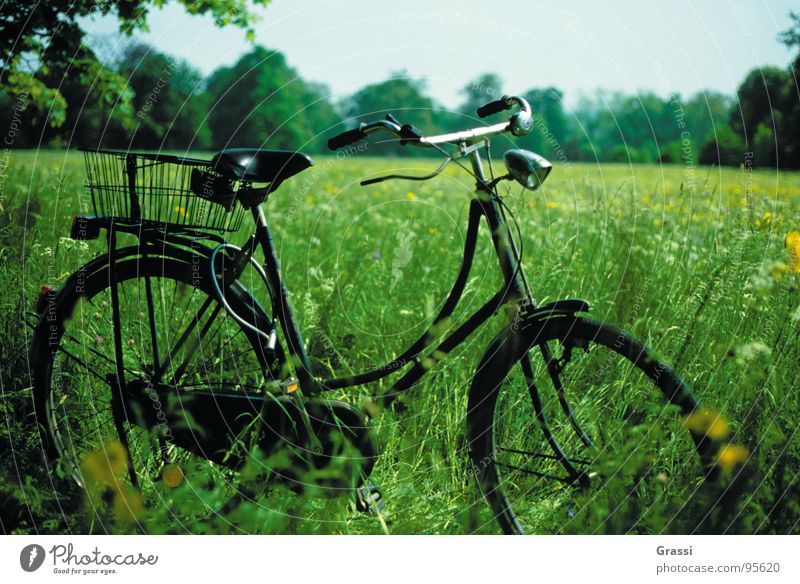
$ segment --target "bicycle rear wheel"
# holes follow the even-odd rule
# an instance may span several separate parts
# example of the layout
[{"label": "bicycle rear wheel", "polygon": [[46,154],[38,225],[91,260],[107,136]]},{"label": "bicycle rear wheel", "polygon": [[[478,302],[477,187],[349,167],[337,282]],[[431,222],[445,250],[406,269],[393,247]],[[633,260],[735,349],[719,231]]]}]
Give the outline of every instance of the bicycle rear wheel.
[{"label": "bicycle rear wheel", "polygon": [[[112,312],[112,284],[117,286],[125,384],[170,384],[182,391],[263,393],[265,380],[280,376],[283,357],[279,347],[273,352],[258,335],[230,318],[213,293],[208,259],[187,253],[185,257],[136,257],[117,261],[112,282],[109,266],[69,279],[45,314],[35,334],[33,347],[34,393],[38,421],[55,476],[75,479],[80,486],[110,485],[120,493],[135,487],[145,499],[162,497],[164,484],[175,486],[184,480],[207,484],[209,476],[232,486],[232,472],[171,443],[167,425],[154,430],[133,422],[136,407],[124,406],[121,420],[113,408],[118,391]],[[230,286],[225,297],[239,316],[253,326],[268,330],[272,320],[238,282]],[[201,438],[202,428],[192,428],[192,418],[184,414],[179,390],[165,400],[150,404],[157,414],[163,410],[165,420],[178,418]]]},{"label": "bicycle rear wheel", "polygon": [[[497,341],[485,356],[473,382],[469,401],[468,432],[472,469],[496,519],[506,533],[562,531],[568,522],[586,526],[586,517],[607,498],[646,497],[631,505],[645,515],[660,495],[647,491],[652,480],[677,488],[693,489],[710,458],[710,440],[682,428],[682,417],[698,409],[698,401],[672,369],[654,357],[646,346],[614,327],[585,318],[563,316],[534,323]],[[614,513],[627,503],[618,499],[608,511],[606,530],[640,530],[645,521],[641,515],[632,524],[615,523]],[[551,357],[551,369],[547,366],[543,356]],[[563,509],[563,513],[553,513],[553,507]],[[551,517],[561,517],[553,525]]]}]

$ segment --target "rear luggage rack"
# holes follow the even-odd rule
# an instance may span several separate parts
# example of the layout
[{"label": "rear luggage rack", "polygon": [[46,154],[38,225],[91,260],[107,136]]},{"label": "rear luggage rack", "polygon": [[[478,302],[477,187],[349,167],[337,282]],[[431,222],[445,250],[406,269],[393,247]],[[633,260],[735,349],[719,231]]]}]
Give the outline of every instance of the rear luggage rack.
[{"label": "rear luggage rack", "polygon": [[163,228],[169,226],[223,232],[235,232],[241,227],[245,209],[240,205],[235,205],[239,183],[221,176],[211,165],[211,161],[165,154],[104,150],[83,150],[88,179],[87,186],[91,194],[95,216],[106,218],[116,218],[150,227]]}]

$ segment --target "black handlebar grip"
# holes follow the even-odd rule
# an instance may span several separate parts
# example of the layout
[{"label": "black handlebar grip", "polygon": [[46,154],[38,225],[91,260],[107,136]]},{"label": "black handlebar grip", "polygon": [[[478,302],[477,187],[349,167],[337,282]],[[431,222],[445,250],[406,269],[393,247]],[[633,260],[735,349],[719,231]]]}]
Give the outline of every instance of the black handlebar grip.
[{"label": "black handlebar grip", "polygon": [[366,133],[359,128],[355,128],[344,132],[328,140],[327,145],[330,150],[335,150],[359,141],[367,137]]},{"label": "black handlebar grip", "polygon": [[479,107],[477,110],[477,114],[480,118],[484,118],[510,108],[512,106],[508,102],[505,97],[501,98],[501,99],[491,102]]}]

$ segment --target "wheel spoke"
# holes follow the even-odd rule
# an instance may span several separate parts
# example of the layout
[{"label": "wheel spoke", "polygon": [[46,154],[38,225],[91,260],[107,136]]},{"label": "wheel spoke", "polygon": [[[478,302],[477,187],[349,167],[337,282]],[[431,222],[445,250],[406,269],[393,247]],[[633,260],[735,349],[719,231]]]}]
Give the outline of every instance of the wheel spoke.
[{"label": "wheel spoke", "polygon": [[[222,307],[218,303],[214,308],[211,315],[199,332],[197,339],[193,341],[187,351],[184,360],[173,375],[172,379],[172,383],[177,384],[179,383],[189,365],[192,358],[200,345],[204,336],[212,325],[213,321],[220,312]],[[195,323],[199,324],[202,315],[199,315]],[[202,350],[198,352],[202,354]]]},{"label": "wheel spoke", "polygon": [[[65,465],[79,476],[82,462],[115,440],[129,452],[127,469],[123,466],[121,480],[138,488],[143,497],[157,496],[156,479],[167,460],[194,468],[203,458],[134,423],[135,404],[126,397],[124,405],[113,401],[118,388],[116,379],[120,364],[127,382],[159,381],[154,373],[170,378],[173,374],[183,383],[175,389],[197,392],[232,391],[263,392],[265,375],[254,335],[229,318],[203,277],[199,286],[189,286],[184,261],[145,257],[139,260],[119,261],[115,269],[117,293],[102,276],[89,281],[85,307],[78,297],[65,300],[75,306],[74,318],[63,318],[60,324],[64,330],[56,353],[45,353],[43,370],[50,372],[45,389],[49,406],[46,416],[49,434]],[[122,359],[106,354],[112,347],[114,321],[109,316],[114,305],[119,319]],[[238,310],[249,321],[265,318],[250,311]],[[239,296],[231,295],[230,300],[235,308],[240,306]],[[214,472],[222,480],[229,481],[227,472]],[[210,433],[219,428],[204,428]]]},{"label": "wheel spoke", "polygon": [[[172,365],[173,356],[177,355],[183,345],[189,337],[202,316],[208,308],[213,303],[213,298],[209,297],[206,300],[179,337],[175,346],[169,349],[164,360],[156,369],[154,379],[160,380],[163,375],[166,371],[168,367]],[[220,309],[218,305],[217,310]]]},{"label": "wheel spoke", "polygon": [[[550,351],[546,343],[540,343],[540,350],[546,366],[560,405],[569,422],[573,429],[585,446],[593,446],[593,442],[585,433],[581,427],[567,399],[566,393],[560,375],[559,366]],[[567,344],[564,347],[564,354],[563,359],[568,362],[570,358],[572,349],[571,345]]]},{"label": "wheel spoke", "polygon": [[494,463],[498,466],[529,475],[561,482],[568,484],[572,484],[576,478],[566,477],[562,477],[525,468],[519,467],[515,465],[508,464],[497,461]]},{"label": "wheel spoke", "polygon": [[[502,447],[498,447],[498,450],[506,452],[525,455],[534,458],[543,458],[553,460],[559,460],[557,456],[540,452],[534,452]],[[587,465],[592,464],[590,461],[568,457],[571,463]]]},{"label": "wheel spoke", "polygon": [[[529,352],[522,355],[522,366],[502,371],[503,379],[492,378],[492,366],[476,380],[480,404],[469,427],[473,460],[482,462],[478,476],[482,489],[504,528],[510,532],[542,529],[535,497],[588,509],[598,499],[597,489],[607,489],[611,496],[630,488],[627,483],[633,476],[637,485],[669,477],[671,485],[681,485],[680,476],[684,476],[687,491],[696,487],[696,476],[704,471],[691,435],[681,427],[681,417],[697,407],[696,401],[670,368],[654,359],[642,344],[614,328],[585,318],[548,319],[528,340]],[[663,489],[645,487],[641,493],[641,516],[660,508],[656,498],[665,496]],[[680,402],[681,413],[665,417],[665,409],[676,388],[689,397]],[[575,486],[593,486],[579,491],[558,487],[548,491],[545,480]],[[559,342],[565,350],[554,355],[549,352]],[[527,355],[537,360],[528,365],[524,362]],[[487,394],[485,387],[500,388]],[[574,452],[576,459],[565,455]]]}]

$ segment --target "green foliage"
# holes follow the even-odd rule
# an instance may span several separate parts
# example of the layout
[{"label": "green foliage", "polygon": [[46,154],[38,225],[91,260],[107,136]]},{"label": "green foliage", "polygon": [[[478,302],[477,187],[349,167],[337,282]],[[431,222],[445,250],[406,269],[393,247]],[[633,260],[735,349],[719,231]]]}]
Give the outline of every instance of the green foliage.
[{"label": "green foliage", "polygon": [[565,112],[563,103],[564,95],[560,90],[554,87],[539,89],[531,89],[523,95],[530,103],[534,117],[534,129],[530,134],[518,140],[520,147],[538,152],[553,160],[563,159],[564,155],[562,144],[569,139],[572,130]]},{"label": "green foliage", "polygon": [[503,84],[501,79],[497,74],[491,73],[484,73],[468,83],[464,87],[460,92],[464,99],[462,105],[457,109],[461,114],[472,119],[477,119],[477,109],[481,106],[489,102],[497,100],[503,96]]},{"label": "green foliage", "polygon": [[[405,71],[391,73],[389,80],[364,87],[347,100],[344,107],[345,114],[352,122],[371,121],[382,118],[389,114],[395,115],[403,123],[410,123],[423,130],[426,134],[433,135],[445,129],[440,125],[435,111],[437,107],[432,99],[424,94],[425,81],[410,79]],[[419,151],[415,152],[408,148],[402,148],[396,143],[390,141],[383,144],[371,144],[368,151],[372,154],[389,153],[400,156],[420,155]]]},{"label": "green foliage", "polygon": [[745,155],[746,147],[742,139],[732,130],[725,125],[718,130],[716,137],[712,136],[708,138],[701,148],[699,155],[699,163],[708,165],[717,164],[715,165],[737,166],[745,162]]},{"label": "green foliage", "polygon": [[[85,44],[78,17],[111,13],[119,19],[121,33],[128,36],[147,28],[148,9],[163,4],[152,0],[137,0],[119,5],[108,2],[67,2],[60,0],[43,5],[18,2],[5,3],[2,21],[6,34],[0,44],[0,63],[4,64],[0,102],[5,112],[26,108],[15,143],[19,146],[76,144],[80,146],[113,145],[143,148],[202,149],[229,146],[257,146],[324,151],[325,140],[340,130],[341,117],[329,100],[327,87],[302,80],[281,54],[258,46],[232,66],[216,70],[205,84],[199,73],[187,64],[134,43],[117,65],[101,65]],[[789,70],[769,66],[751,71],[739,86],[736,102],[717,92],[700,92],[687,98],[674,94],[663,98],[649,91],[635,95],[601,92],[592,98],[582,98],[574,111],[565,111],[563,93],[555,87],[531,88],[522,93],[534,106],[534,132],[513,142],[560,161],[595,160],[674,163],[692,166],[698,162],[736,165],[742,162],[740,151],[752,152],[754,165],[800,168],[800,106],[794,81],[800,74],[800,55]],[[365,87],[341,103],[341,112],[351,124],[390,113],[430,134],[474,125],[476,108],[503,95],[503,82],[494,72],[483,73],[464,86],[462,105],[450,113],[425,94],[425,83],[398,71],[388,80]],[[241,26],[252,39],[254,17],[245,0],[179,1],[190,14],[210,14],[218,26]],[[793,26],[778,37],[791,49],[800,45],[800,18],[792,13]],[[389,143],[369,145],[372,154],[414,155]],[[512,143],[497,140],[492,151],[498,155]],[[744,148],[729,135],[728,126],[743,140]],[[61,23],[53,36],[49,24],[57,19]],[[769,149],[770,132],[778,146]],[[506,88],[520,94],[521,88]]]},{"label": "green foliage", "polygon": [[793,88],[794,84],[789,71],[775,67],[765,67],[752,70],[743,81],[737,90],[737,96],[738,102],[735,109],[731,112],[730,123],[731,128],[748,144],[752,143],[759,124],[766,124],[771,127],[780,126],[775,116],[784,109],[786,97],[792,97],[785,94],[790,83]]},{"label": "green foliage", "polygon": [[771,127],[763,123],[759,123],[753,139],[754,162],[756,166],[765,167],[775,167],[777,163],[776,146],[775,136]]},{"label": "green foliage", "polygon": [[[124,76],[103,66],[90,56],[82,60],[71,62],[66,69],[54,68],[47,77],[48,83],[60,84],[60,91],[68,105],[64,125],[58,128],[41,128],[45,140],[57,144],[65,144],[69,141],[80,147],[97,147],[110,136],[127,136],[134,125],[134,116],[133,103],[134,93],[128,85]],[[36,135],[40,128],[31,128]]]},{"label": "green foliage", "polygon": [[211,137],[209,129],[204,123],[208,110],[208,98],[205,93],[202,74],[184,61],[176,60],[145,45],[135,44],[127,49],[118,66],[119,74],[127,79],[130,88],[133,92],[134,129],[131,135],[112,136],[114,145],[164,149],[189,149],[204,150],[211,148]]},{"label": "green foliage", "polygon": [[[800,54],[798,52],[790,68],[763,67],[752,70],[741,83],[737,91],[738,102],[736,108],[731,112],[730,125],[748,144],[748,150],[754,151],[755,164],[765,166],[778,166],[786,168],[800,168],[800,99],[798,99],[797,80],[800,75]],[[792,26],[778,37],[790,50],[800,47],[800,15],[791,11]],[[770,138],[778,143],[769,145]]]},{"label": "green foliage", "polygon": [[[130,112],[131,94],[111,70],[100,65],[92,51],[84,44],[85,33],[81,27],[80,18],[101,15],[115,15],[119,21],[120,34],[129,36],[140,30],[146,30],[149,8],[164,5],[161,0],[132,0],[121,3],[91,0],[55,0],[44,3],[13,0],[4,3],[0,18],[0,61],[1,101],[13,101],[23,96],[28,100],[33,111],[41,118],[38,125],[29,120],[30,134],[40,135],[45,127],[58,128],[66,123],[68,127],[58,135],[69,138],[76,132],[97,130],[98,123],[120,124],[124,130],[131,126],[125,118]],[[218,25],[232,24],[246,29],[249,37],[253,36],[252,25],[255,19],[246,0],[178,0],[190,14],[211,14]],[[105,105],[107,111],[99,116],[86,111],[86,93],[77,87],[82,82],[85,89],[99,95],[88,97],[90,101]],[[111,120],[115,113],[106,113],[111,105],[121,110],[121,120]],[[80,134],[82,139],[93,145],[100,136]],[[90,121],[76,122],[83,113]],[[266,5],[270,0],[255,0],[256,4]],[[35,144],[35,138],[28,136],[28,144]]]},{"label": "green foliage", "polygon": [[221,68],[213,73],[208,81],[209,123],[216,147],[261,147],[277,149],[320,150],[324,134],[340,121],[327,99],[327,89],[320,85],[305,83],[287,63],[283,54],[257,47],[230,67]]},{"label": "green foliage", "polygon": [[643,162],[648,163],[658,161],[688,165],[696,164],[701,144],[718,128],[726,126],[731,100],[722,94],[711,92],[699,92],[686,100],[676,93],[664,99],[652,93],[630,96],[619,93],[600,93],[595,100],[583,98],[574,112],[574,118],[566,131],[569,157],[578,160],[591,160],[596,155],[602,160]]}]

